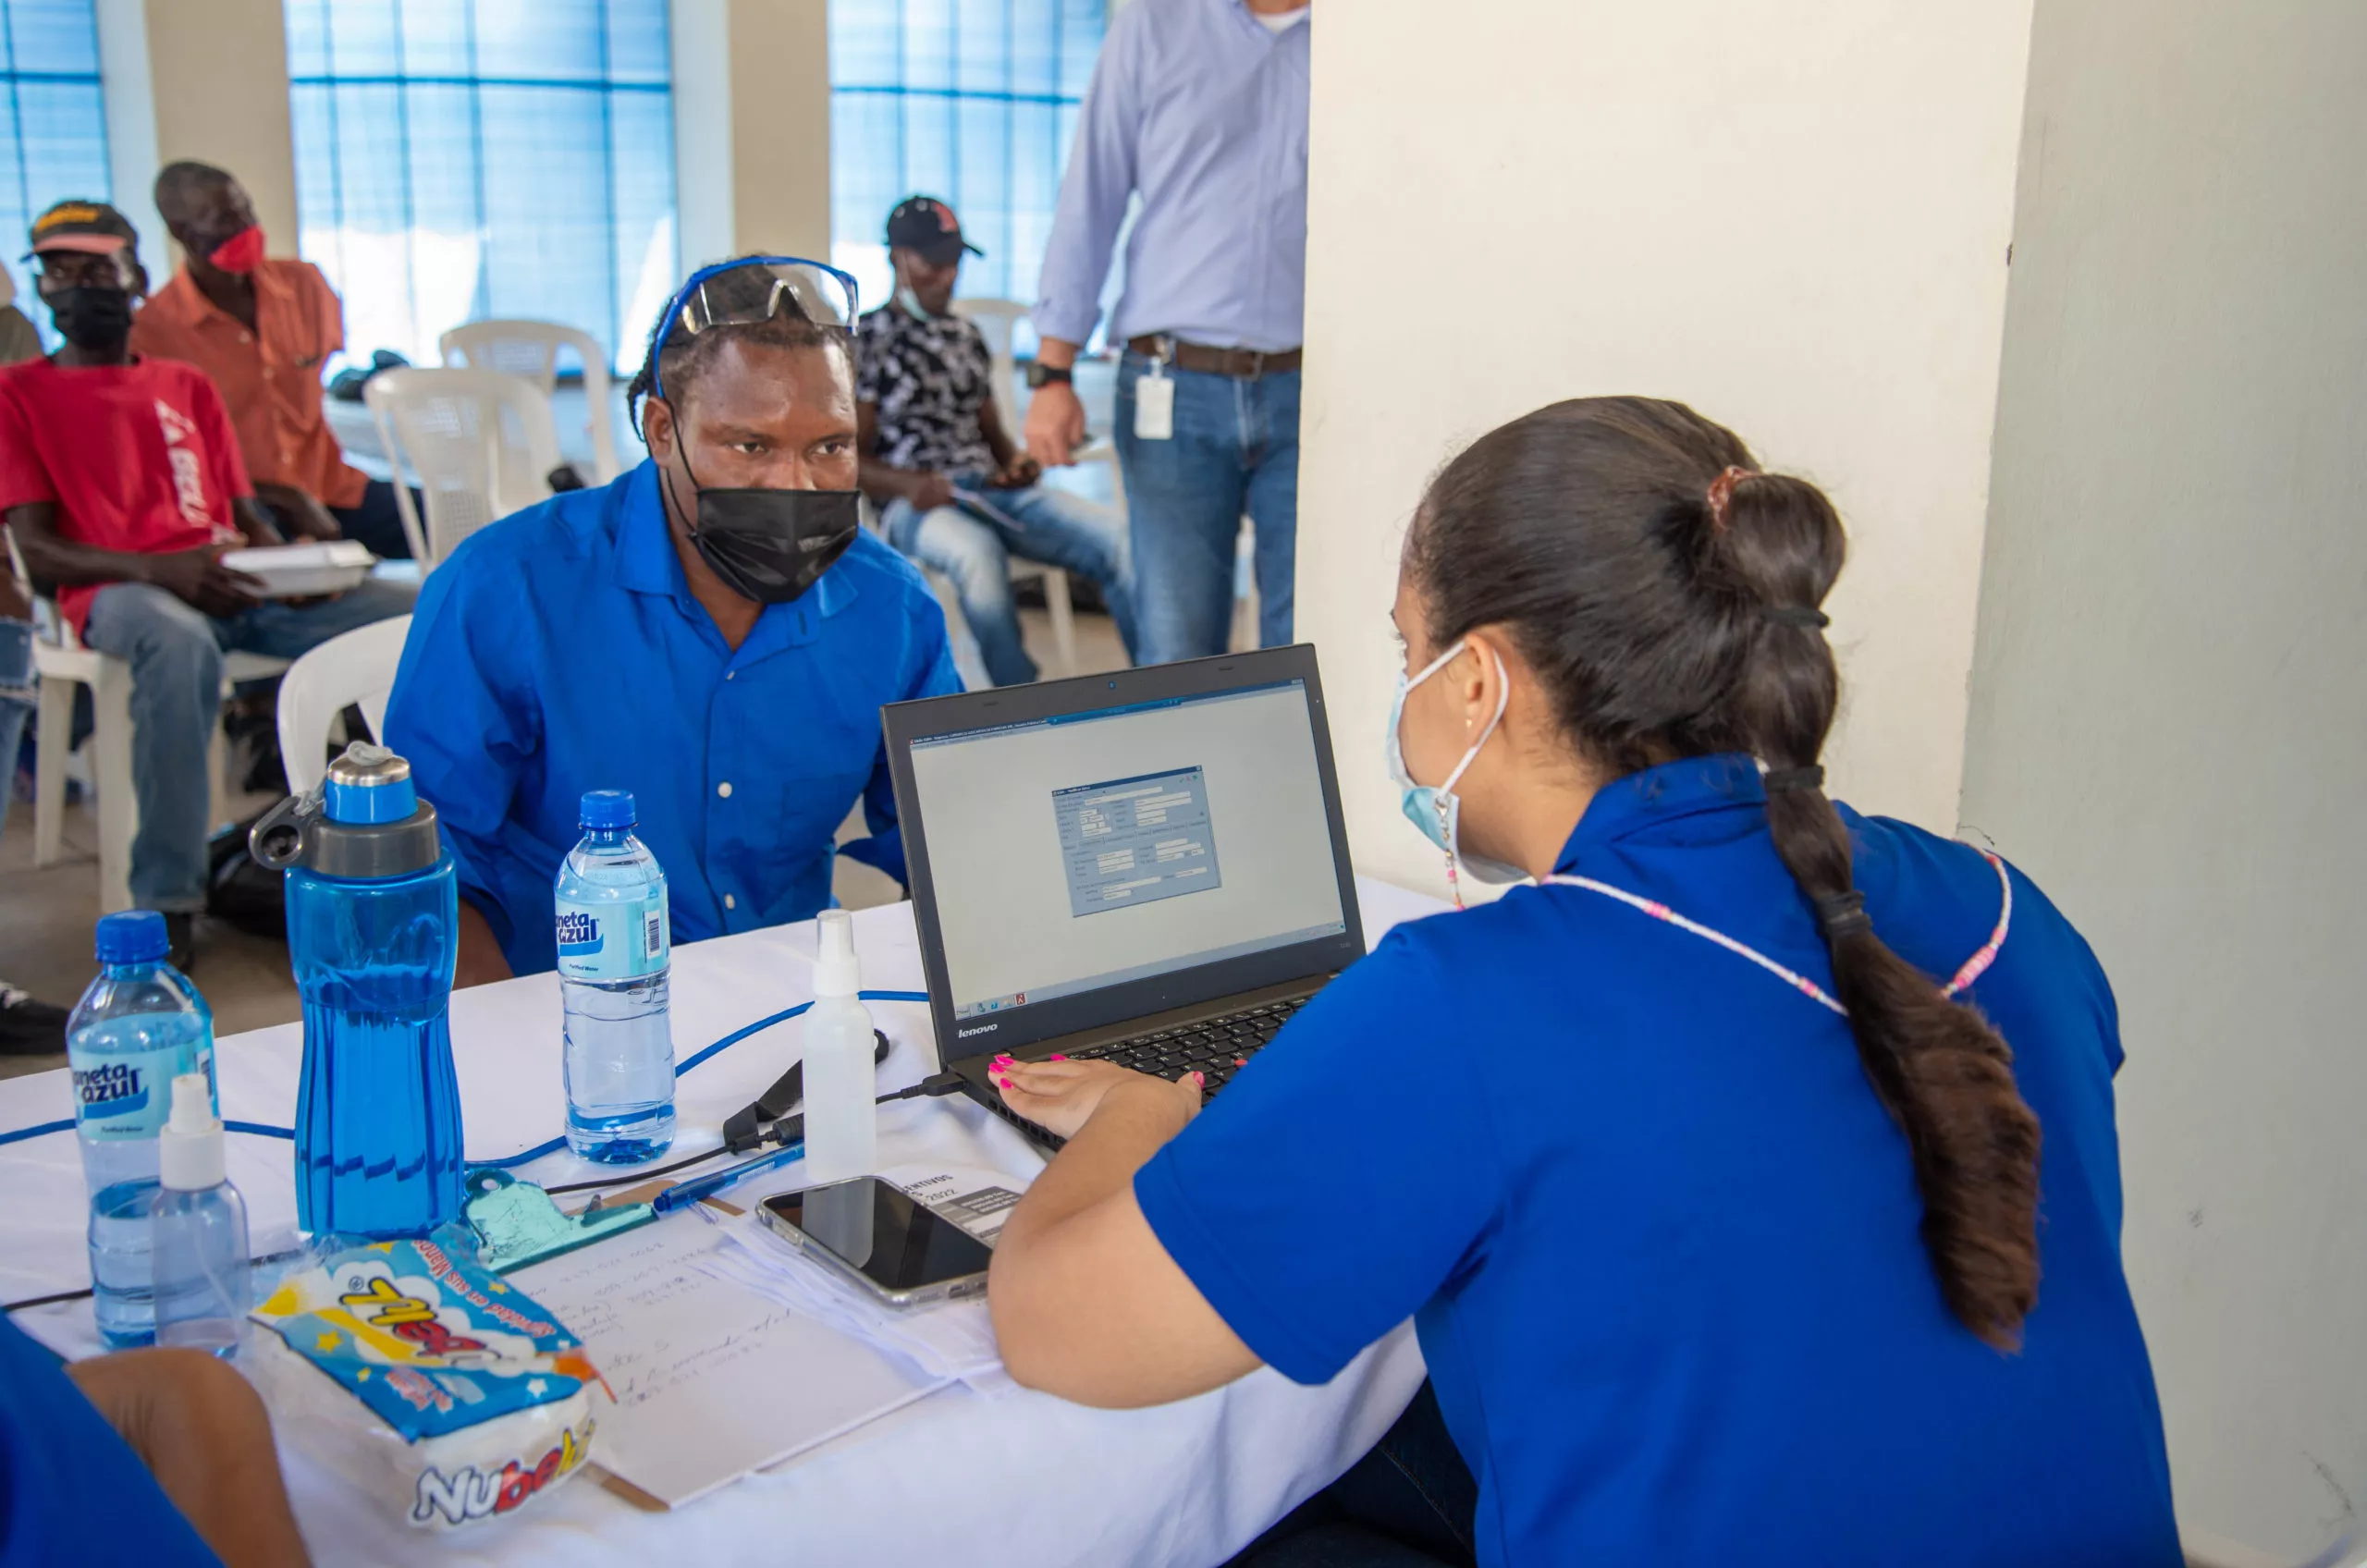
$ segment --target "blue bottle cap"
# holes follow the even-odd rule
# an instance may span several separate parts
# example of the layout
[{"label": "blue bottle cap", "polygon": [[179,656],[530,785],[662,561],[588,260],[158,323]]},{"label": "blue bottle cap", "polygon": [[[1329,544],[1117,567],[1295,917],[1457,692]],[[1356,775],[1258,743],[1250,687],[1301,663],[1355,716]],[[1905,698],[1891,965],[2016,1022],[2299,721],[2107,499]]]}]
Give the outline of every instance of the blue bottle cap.
[{"label": "blue bottle cap", "polygon": [[637,822],[635,799],[631,791],[601,790],[585,792],[581,800],[579,827],[584,829],[610,830],[632,827]]},{"label": "blue bottle cap", "polygon": [[156,911],[136,910],[103,915],[96,925],[95,958],[104,965],[159,961],[168,956],[169,945],[164,916]]}]

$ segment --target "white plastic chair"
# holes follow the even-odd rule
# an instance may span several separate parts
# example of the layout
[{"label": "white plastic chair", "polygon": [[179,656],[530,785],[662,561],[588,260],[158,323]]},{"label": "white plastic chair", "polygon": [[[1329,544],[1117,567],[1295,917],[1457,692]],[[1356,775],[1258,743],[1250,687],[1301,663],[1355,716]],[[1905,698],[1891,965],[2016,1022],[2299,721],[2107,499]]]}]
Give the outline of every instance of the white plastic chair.
[{"label": "white plastic chair", "polygon": [[396,485],[397,503],[421,572],[430,571],[467,536],[493,521],[546,498],[552,493],[547,476],[560,462],[549,398],[539,386],[521,376],[490,370],[400,368],[379,372],[365,384],[364,396],[391,463],[408,466],[418,474],[426,517],[418,517],[406,486]]},{"label": "white plastic chair", "polygon": [[587,332],[555,323],[520,319],[491,319],[467,323],[445,332],[439,339],[439,350],[446,364],[503,372],[533,381],[547,395],[556,394],[559,350],[570,349],[581,362],[589,434],[596,472],[590,483],[604,485],[620,473],[610,408],[611,379],[606,351]]},{"label": "white plastic chair", "polygon": [[316,645],[291,665],[280,682],[276,716],[280,751],[291,794],[302,794],[318,785],[325,775],[327,740],[332,723],[347,706],[358,704],[374,738],[383,739],[386,706],[412,617],[403,616],[361,627]]},{"label": "white plastic chair", "polygon": [[[992,361],[991,392],[1003,428],[1016,443],[1021,428],[1021,417],[1012,390],[1015,370],[1012,338],[1016,322],[1027,316],[1031,308],[1009,300],[956,300],[951,310],[978,325],[987,343]],[[1012,582],[1041,581],[1062,675],[1074,673],[1078,668],[1073,603],[1067,573],[1058,567],[1013,557],[1009,562]]]},{"label": "white plastic chair", "polygon": [[[137,833],[138,813],[132,769],[131,670],[126,662],[83,646],[52,602],[35,596],[12,533],[6,538],[10,571],[34,604],[40,629],[34,645],[34,665],[41,680],[36,715],[36,763],[33,864],[44,868],[63,860],[65,789],[70,754],[75,685],[91,686],[95,714],[90,761],[99,833],[100,913],[114,913],[132,907],[128,882],[131,844]],[[235,651],[224,656],[223,695],[239,682],[267,678],[288,668],[288,660]],[[210,817],[220,820],[227,796],[227,743],[217,721],[209,742],[207,780]]]}]

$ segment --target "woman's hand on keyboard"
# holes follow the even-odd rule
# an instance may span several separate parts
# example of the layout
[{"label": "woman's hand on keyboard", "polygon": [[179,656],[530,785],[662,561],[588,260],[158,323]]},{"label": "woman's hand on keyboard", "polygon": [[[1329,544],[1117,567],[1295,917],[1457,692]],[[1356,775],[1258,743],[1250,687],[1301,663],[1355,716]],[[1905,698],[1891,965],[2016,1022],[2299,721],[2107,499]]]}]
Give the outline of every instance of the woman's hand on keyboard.
[{"label": "woman's hand on keyboard", "polygon": [[1108,1062],[1055,1059],[1042,1062],[1022,1062],[1005,1058],[994,1062],[991,1074],[1010,1109],[1061,1137],[1073,1138],[1111,1093],[1171,1096],[1183,1109],[1185,1121],[1198,1111],[1202,1097],[1202,1076],[1196,1071],[1174,1082],[1134,1072]]}]

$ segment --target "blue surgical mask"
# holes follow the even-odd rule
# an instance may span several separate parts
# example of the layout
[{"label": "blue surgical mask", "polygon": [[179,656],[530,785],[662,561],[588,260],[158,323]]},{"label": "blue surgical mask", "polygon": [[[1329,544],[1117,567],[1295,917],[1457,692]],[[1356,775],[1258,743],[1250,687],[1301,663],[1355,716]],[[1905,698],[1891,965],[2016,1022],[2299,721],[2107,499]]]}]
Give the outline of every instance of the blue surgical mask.
[{"label": "blue surgical mask", "polygon": [[1454,658],[1468,643],[1460,639],[1411,678],[1400,674],[1388,724],[1386,751],[1390,772],[1400,787],[1403,814],[1448,857],[1450,879],[1454,881],[1458,866],[1485,883],[1503,884],[1527,878],[1527,872],[1486,857],[1466,855],[1458,847],[1459,799],[1453,790],[1501,722],[1509,699],[1508,679],[1500,657],[1495,660],[1499,680],[1499,699],[1494,714],[1443,782],[1435,788],[1414,782],[1404,764],[1400,732],[1405,695]]},{"label": "blue surgical mask", "polygon": [[936,319],[933,314],[924,308],[915,291],[909,285],[900,285],[895,293],[896,301],[910,316],[917,320],[926,321]]}]

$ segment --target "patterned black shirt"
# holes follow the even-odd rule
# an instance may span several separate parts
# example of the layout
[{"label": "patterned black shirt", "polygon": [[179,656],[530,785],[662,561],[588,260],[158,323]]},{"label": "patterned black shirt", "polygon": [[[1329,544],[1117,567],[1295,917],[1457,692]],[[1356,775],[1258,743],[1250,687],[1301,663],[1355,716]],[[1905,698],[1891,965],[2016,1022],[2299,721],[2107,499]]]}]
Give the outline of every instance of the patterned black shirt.
[{"label": "patterned black shirt", "polygon": [[860,318],[857,333],[857,398],[877,405],[875,459],[903,469],[943,472],[989,470],[997,466],[978,423],[981,409],[990,393],[993,359],[977,325],[957,315],[922,320],[892,302]]}]

